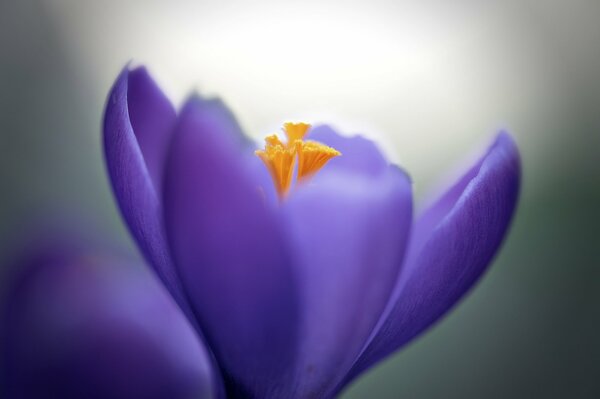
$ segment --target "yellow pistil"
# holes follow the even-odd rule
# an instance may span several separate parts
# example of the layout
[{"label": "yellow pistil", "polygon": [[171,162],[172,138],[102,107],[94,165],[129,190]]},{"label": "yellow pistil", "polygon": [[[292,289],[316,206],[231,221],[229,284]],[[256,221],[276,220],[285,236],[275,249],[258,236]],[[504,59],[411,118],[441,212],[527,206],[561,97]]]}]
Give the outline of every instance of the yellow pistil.
[{"label": "yellow pistil", "polygon": [[277,191],[280,197],[284,197],[288,193],[291,186],[295,162],[295,154],[296,150],[293,146],[289,148],[282,143],[276,135],[272,135],[265,138],[266,145],[264,150],[258,150],[254,152],[263,162],[271,175]]},{"label": "yellow pistil", "polygon": [[288,146],[293,146],[297,140],[303,140],[311,125],[306,123],[296,123],[288,122],[283,124],[283,129],[287,138]]},{"label": "yellow pistil", "polygon": [[312,141],[303,142],[301,141],[296,141],[295,143],[298,156],[298,165],[297,180],[302,181],[318,172],[330,159],[341,155],[340,152],[330,147],[320,143]]},{"label": "yellow pistil", "polygon": [[320,143],[313,141],[303,141],[311,125],[304,123],[285,123],[283,129],[288,140],[285,144],[275,135],[266,136],[264,150],[258,150],[254,153],[261,159],[267,168],[272,178],[278,194],[280,198],[285,197],[290,190],[293,178],[293,173],[296,160],[296,154],[298,155],[297,182],[304,181],[316,173],[332,158],[341,155],[339,151]]}]

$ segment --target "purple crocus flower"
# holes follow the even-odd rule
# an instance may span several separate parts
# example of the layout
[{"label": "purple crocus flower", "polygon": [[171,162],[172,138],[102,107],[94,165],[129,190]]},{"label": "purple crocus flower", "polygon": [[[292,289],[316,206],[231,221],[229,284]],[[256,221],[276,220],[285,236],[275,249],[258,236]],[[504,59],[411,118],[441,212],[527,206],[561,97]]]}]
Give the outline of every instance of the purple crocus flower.
[{"label": "purple crocus flower", "polygon": [[[307,138],[339,153],[306,183],[300,176],[291,190],[290,171],[283,165],[267,167],[254,154],[255,149],[222,101],[192,96],[178,114],[144,68],[122,71],[109,94],[104,123],[104,140],[108,170],[119,208],[142,252],[214,355],[214,379],[222,376],[228,397],[287,398],[327,398],[335,395],[356,376],[413,339],[446,313],[475,283],[492,260],[506,233],[517,202],[520,180],[519,153],[510,135],[501,132],[484,156],[413,221],[411,181],[404,171],[388,162],[372,142],[362,137],[343,137],[327,126],[314,127]],[[266,154],[272,144],[284,152],[295,143],[287,145],[267,140]],[[278,201],[275,188],[285,197]]]}]

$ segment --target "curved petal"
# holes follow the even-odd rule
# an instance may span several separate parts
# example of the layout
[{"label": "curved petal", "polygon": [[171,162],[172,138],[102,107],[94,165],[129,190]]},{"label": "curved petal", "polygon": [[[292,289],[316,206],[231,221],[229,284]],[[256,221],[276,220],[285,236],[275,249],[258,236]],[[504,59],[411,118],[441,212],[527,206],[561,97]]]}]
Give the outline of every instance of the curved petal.
[{"label": "curved petal", "polygon": [[[358,176],[344,173],[333,173],[315,183],[298,189],[284,205],[284,214],[293,246],[294,263],[300,297],[301,323],[299,328],[300,348],[295,377],[289,388],[292,392],[288,397],[329,397],[334,393],[334,389],[350,369],[366,342],[387,302],[401,263],[412,220],[411,184],[408,177],[397,167],[391,165],[377,177]],[[358,141],[349,138],[350,147]],[[359,156],[363,154],[357,149]]]},{"label": "curved petal", "polygon": [[390,302],[373,337],[354,367],[348,379],[352,378],[370,366],[404,345],[423,331],[449,310],[469,289],[478,279],[489,264],[503,241],[516,206],[520,183],[520,160],[516,145],[507,133],[501,133],[485,156],[418,219],[412,234],[406,261]]},{"label": "curved petal", "polygon": [[253,397],[277,397],[281,388],[278,384],[295,355],[296,295],[287,252],[277,219],[265,202],[245,155],[231,133],[240,128],[225,116],[221,102],[191,98],[183,109],[175,132],[168,161],[164,190],[165,218],[170,245],[187,293],[207,339],[229,381],[229,393],[249,395]]},{"label": "curved petal", "polygon": [[64,253],[59,250],[35,256],[18,264],[22,274],[12,287],[1,327],[2,376],[0,383],[0,396],[10,398],[146,398],[214,398],[210,366],[207,353],[184,316],[166,292],[141,268],[93,253],[77,254]]},{"label": "curved petal", "polygon": [[144,159],[146,167],[157,192],[161,192],[162,178],[165,160],[173,126],[176,119],[176,113],[171,103],[152,79],[144,67],[140,67],[129,71],[127,82],[127,100],[128,112],[131,125]]},{"label": "curved petal", "polygon": [[[153,148],[153,145],[167,145],[166,132],[157,129],[172,125],[174,116],[171,108],[144,70],[130,71],[124,68],[110,92],[107,102],[104,121],[104,146],[107,167],[114,193],[123,216],[133,236],[147,259],[182,309],[193,319],[180,282],[170,256],[162,223],[161,206],[149,168],[159,173],[162,149]],[[144,129],[138,132],[134,131],[134,122],[130,117],[130,108],[135,116],[135,126]],[[130,94],[130,87],[136,90]],[[144,121],[144,117],[149,117],[148,121]],[[149,157],[146,163],[145,154]]]},{"label": "curved petal", "polygon": [[310,131],[308,139],[317,141],[332,147],[341,152],[342,156],[334,158],[328,162],[326,167],[315,176],[319,179],[321,175],[326,175],[330,173],[336,173],[341,171],[354,174],[374,176],[386,171],[389,164],[377,147],[374,142],[361,136],[344,137],[340,135],[330,127],[325,125],[321,125],[316,127]]}]

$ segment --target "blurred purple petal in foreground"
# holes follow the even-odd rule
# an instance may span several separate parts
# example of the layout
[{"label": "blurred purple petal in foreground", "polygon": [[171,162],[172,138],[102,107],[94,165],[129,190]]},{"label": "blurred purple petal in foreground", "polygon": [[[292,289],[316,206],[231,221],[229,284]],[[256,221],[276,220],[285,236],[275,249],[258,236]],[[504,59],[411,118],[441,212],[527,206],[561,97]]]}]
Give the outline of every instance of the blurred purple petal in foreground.
[{"label": "blurred purple petal in foreground", "polygon": [[29,255],[18,260],[18,273],[8,295],[1,325],[2,376],[0,386],[2,397],[13,399],[48,398],[148,398],[211,398],[211,384],[206,353],[192,327],[166,292],[146,273],[138,267],[94,251],[75,249],[77,240],[67,241],[60,244],[38,243],[39,247],[29,247]]}]

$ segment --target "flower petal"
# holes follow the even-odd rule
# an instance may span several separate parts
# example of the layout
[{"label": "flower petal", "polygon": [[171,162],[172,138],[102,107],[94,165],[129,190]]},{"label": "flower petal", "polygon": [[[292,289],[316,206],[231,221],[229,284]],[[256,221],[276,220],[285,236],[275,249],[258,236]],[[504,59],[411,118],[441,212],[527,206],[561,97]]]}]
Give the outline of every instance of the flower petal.
[{"label": "flower petal", "polygon": [[0,396],[11,398],[157,398],[205,398],[214,397],[208,353],[179,309],[163,289],[142,269],[96,253],[72,254],[58,250],[34,256],[18,264],[21,275],[11,288],[3,315],[1,349],[3,365],[0,386]]},{"label": "flower petal", "polygon": [[294,358],[296,321],[296,296],[288,254],[277,219],[265,202],[258,186],[256,175],[247,162],[248,158],[232,133],[240,128],[225,116],[227,111],[219,101],[191,98],[183,109],[175,131],[170,154],[168,158],[164,191],[165,219],[169,240],[175,260],[187,293],[203,330],[229,382],[229,394],[248,394],[254,397],[278,397],[278,383]]},{"label": "flower petal", "polygon": [[348,380],[407,343],[435,322],[459,300],[479,278],[489,264],[503,241],[516,206],[520,183],[520,162],[517,147],[508,134],[501,133],[486,155],[418,219],[412,234],[406,261],[391,299],[375,333],[351,372]]},{"label": "flower petal", "polygon": [[374,176],[380,173],[385,172],[389,164],[377,147],[374,142],[358,135],[350,137],[341,136],[330,127],[325,125],[321,125],[316,127],[310,131],[308,139],[320,142],[336,149],[343,155],[334,158],[328,162],[326,167],[321,170],[317,176],[332,173],[345,172],[353,174],[365,174],[370,176]]},{"label": "flower petal", "polygon": [[157,192],[160,192],[165,158],[170,140],[172,127],[176,119],[175,110],[170,102],[151,78],[145,68],[141,67],[129,72],[128,83],[127,100],[130,122],[142,153],[147,168]]},{"label": "flower petal", "polygon": [[[387,302],[401,263],[412,220],[411,184],[408,177],[397,167],[390,166],[376,177],[346,174],[329,174],[314,184],[299,188],[284,205],[284,213],[293,246],[294,263],[300,296],[301,324],[299,329],[300,343],[300,356],[297,362],[296,380],[289,384],[290,397],[330,397],[335,387],[350,369],[366,342]],[[360,148],[354,152],[353,144],[364,145],[362,140],[350,139],[347,153],[361,155]]]},{"label": "flower petal", "polygon": [[[153,147],[167,144],[166,132],[159,129],[172,125],[173,113],[156,86],[150,79],[144,70],[130,71],[124,68],[112,88],[107,101],[104,123],[104,142],[106,162],[114,193],[125,221],[143,253],[158,275],[190,319],[193,319],[183,292],[182,286],[171,260],[162,224],[161,206],[150,170],[152,168],[158,178],[162,155],[158,155],[164,150]],[[134,131],[134,126],[141,128],[139,132]],[[130,99],[130,87],[134,89]],[[135,119],[130,118],[130,109]]]}]

